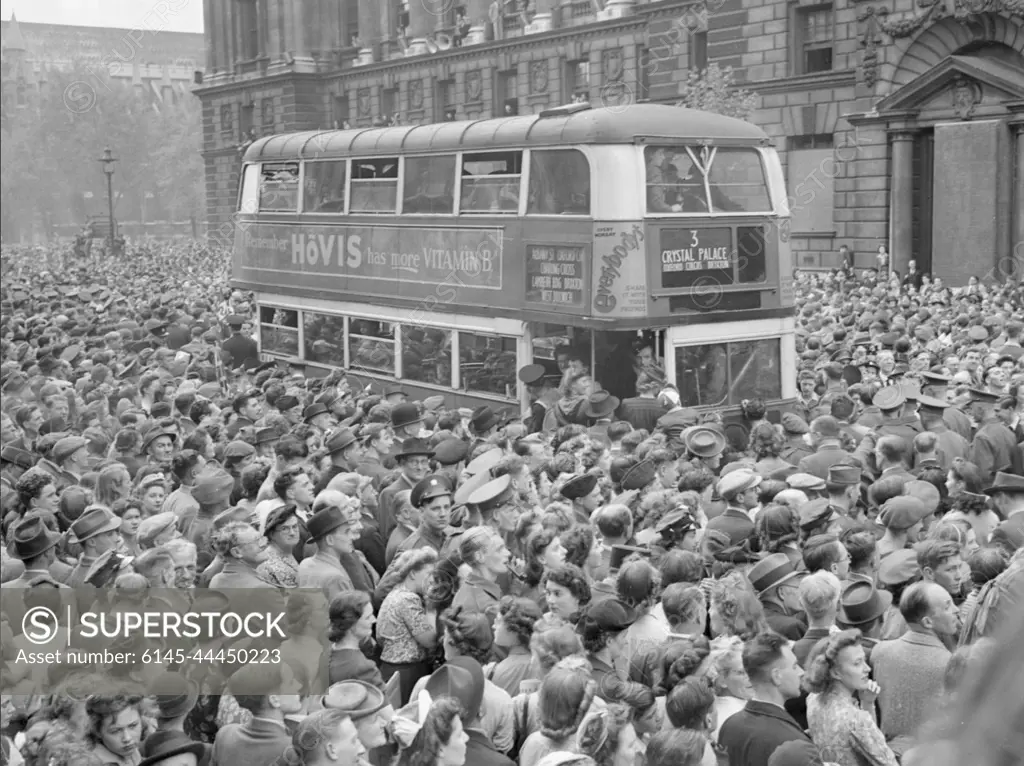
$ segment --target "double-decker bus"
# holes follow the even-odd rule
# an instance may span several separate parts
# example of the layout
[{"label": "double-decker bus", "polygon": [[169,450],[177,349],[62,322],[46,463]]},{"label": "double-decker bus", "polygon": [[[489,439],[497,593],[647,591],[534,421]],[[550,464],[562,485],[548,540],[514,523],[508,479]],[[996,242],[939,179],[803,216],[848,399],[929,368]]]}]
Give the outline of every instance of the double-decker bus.
[{"label": "double-decker bus", "polygon": [[631,350],[640,335],[653,346],[668,382],[677,384],[684,406],[725,408],[727,416],[745,399],[762,397],[776,413],[795,397],[793,284],[785,184],[780,162],[767,134],[750,123],[716,114],[663,105],[598,108],[577,104],[525,116],[408,126],[273,135],[254,142],[243,156],[232,281],[257,295],[261,355],[303,363],[311,373],[341,367],[380,390],[400,389],[416,396],[444,395],[448,406],[522,407],[528,401],[516,371],[528,363],[542,363],[556,376],[563,346],[575,348],[600,384],[619,397],[633,396],[636,376]]}]

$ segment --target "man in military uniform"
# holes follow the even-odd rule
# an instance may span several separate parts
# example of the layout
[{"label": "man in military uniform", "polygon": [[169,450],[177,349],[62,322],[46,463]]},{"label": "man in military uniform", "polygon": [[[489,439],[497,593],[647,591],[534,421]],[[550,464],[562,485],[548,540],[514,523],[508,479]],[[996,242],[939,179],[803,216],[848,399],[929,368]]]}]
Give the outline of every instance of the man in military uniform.
[{"label": "man in military uniform", "polygon": [[711,519],[707,526],[707,530],[718,530],[728,535],[731,546],[741,545],[744,541],[750,539],[754,533],[754,525],[749,512],[758,505],[757,490],[762,480],[760,476],[746,469],[739,469],[730,472],[719,480],[717,487],[718,493],[728,504],[724,513]]},{"label": "man in military uniform", "polygon": [[[973,428],[970,417],[958,406],[951,404],[943,411],[943,421],[948,428],[969,442],[973,434]],[[942,401],[948,401],[948,386],[952,379],[944,375],[928,372],[922,372],[920,376],[921,380],[921,393]]]},{"label": "man in military uniform", "polygon": [[545,368],[539,364],[529,364],[519,370],[518,375],[521,382],[527,387],[527,391],[531,401],[530,410],[523,421],[529,434],[541,432],[547,413],[558,397],[557,391],[551,384],[547,377]]},{"label": "man in military uniform", "polygon": [[805,440],[805,436],[808,432],[809,428],[805,420],[799,416],[792,413],[784,413],[781,419],[782,428],[786,439],[786,443],[780,452],[779,457],[794,466],[798,465],[802,459],[813,454],[813,450]]},{"label": "man in military uniform", "polygon": [[828,494],[829,506],[838,518],[840,524],[847,528],[855,522],[866,521],[866,509],[863,505],[861,497],[861,467],[854,465],[841,465],[837,464],[829,468],[826,484]]},{"label": "man in military uniform", "polygon": [[945,413],[951,406],[944,400],[923,394],[917,398],[918,414],[925,430],[935,434],[937,441],[937,452],[939,465],[947,470],[956,458],[967,459],[970,446],[969,442],[962,436],[948,427],[945,420]]},{"label": "man in military uniform", "polygon": [[892,385],[881,388],[874,397],[873,402],[882,412],[882,423],[874,430],[879,437],[890,435],[901,436],[908,446],[913,444],[914,438],[923,430],[916,413],[905,413],[907,400],[905,390],[900,385]]},{"label": "man in military uniform", "polygon": [[440,555],[445,543],[452,514],[453,491],[447,478],[439,475],[430,475],[419,481],[412,490],[410,496],[410,504],[420,512],[420,524],[398,547],[396,556],[406,551],[426,547],[432,548]]},{"label": "man in military uniform", "polygon": [[995,408],[1001,396],[986,391],[971,389],[971,415],[977,424],[977,430],[970,446],[970,461],[978,466],[984,478],[988,481],[998,472],[1021,474],[1020,455],[1013,433],[996,415]]},{"label": "man in military uniform", "polygon": [[810,434],[811,442],[815,449],[814,453],[801,459],[797,465],[798,471],[816,476],[822,479],[827,479],[829,470],[833,465],[850,463],[850,455],[841,446],[841,434],[839,422],[830,415],[824,415],[815,419],[810,426]]}]

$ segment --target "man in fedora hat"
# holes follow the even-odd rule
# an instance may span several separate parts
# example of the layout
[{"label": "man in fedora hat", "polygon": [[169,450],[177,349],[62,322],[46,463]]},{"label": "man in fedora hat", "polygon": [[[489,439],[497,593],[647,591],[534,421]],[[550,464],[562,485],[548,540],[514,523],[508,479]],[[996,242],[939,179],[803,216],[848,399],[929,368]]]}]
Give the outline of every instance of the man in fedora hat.
[{"label": "man in fedora hat", "polygon": [[614,420],[614,415],[620,404],[620,399],[603,390],[599,390],[590,394],[584,404],[582,412],[591,422],[588,432],[591,437],[608,443],[608,425]]},{"label": "man in fedora hat", "polygon": [[841,629],[855,628],[861,631],[861,644],[869,661],[872,649],[879,643],[884,617],[894,598],[889,591],[876,588],[872,582],[854,581],[847,583],[840,597],[840,602],[836,622]]},{"label": "man in fedora hat", "polygon": [[473,410],[469,420],[469,430],[473,440],[470,447],[471,455],[475,449],[481,445],[490,443],[491,439],[497,432],[503,421],[501,416],[488,405],[483,405]]},{"label": "man in fedora hat", "polygon": [[796,641],[803,637],[807,629],[807,621],[802,609],[799,586],[802,575],[797,571],[793,562],[783,553],[774,553],[765,557],[751,568],[747,576],[764,608],[765,618],[772,629],[792,641]]},{"label": "man in fedora hat", "polygon": [[[27,517],[18,522],[13,531],[13,544],[14,552],[24,565],[24,571],[19,577],[3,584],[3,588],[55,588],[59,589],[68,587],[52,576],[50,569],[56,560],[57,546],[61,538],[58,532],[47,527],[43,518],[37,515]],[[8,612],[4,615],[10,622],[13,628],[20,631],[25,608],[22,599],[10,599],[7,603]]]},{"label": "man in fedora hat", "polygon": [[119,540],[119,530],[121,526],[121,519],[104,506],[94,505],[87,508],[77,520],[70,526],[68,542],[82,546],[82,553],[65,583],[73,587],[84,585],[96,565],[103,559],[109,560],[113,558],[116,571],[121,572],[130,568],[130,559],[114,553]]},{"label": "man in fedora hat", "polygon": [[378,762],[377,756],[382,756],[387,761],[389,753],[383,749],[389,746],[388,729],[395,714],[393,706],[389,703],[380,689],[366,682],[352,679],[331,685],[321,703],[325,709],[341,711],[349,717],[355,725],[360,741],[370,755],[369,760],[374,763]]},{"label": "man in fedora hat", "polygon": [[397,464],[398,454],[402,452],[405,441],[412,439],[418,439],[423,426],[423,417],[418,406],[414,403],[404,402],[393,407],[390,415],[392,432],[394,439],[392,450],[385,460],[385,467],[394,468]]},{"label": "man in fedora hat", "polygon": [[1004,472],[998,472],[994,477],[992,485],[983,491],[992,498],[992,503],[1005,520],[999,524],[990,536],[990,544],[1000,546],[1011,552],[1024,546],[1024,477]]},{"label": "man in fedora hat", "polygon": [[427,476],[430,470],[430,460],[435,453],[425,440],[417,438],[408,438],[392,453],[400,473],[397,479],[380,493],[377,510],[377,520],[382,537],[387,540],[397,524],[398,511],[396,497],[399,492],[413,490],[417,483]]},{"label": "man in fedora hat", "polygon": [[331,460],[331,467],[322,474],[314,490],[317,495],[326,488],[334,476],[343,473],[358,473],[358,465],[363,453],[362,446],[354,431],[349,428],[341,428],[330,436],[325,443],[325,448]]},{"label": "man in fedora hat", "polygon": [[350,515],[337,506],[328,505],[312,515],[306,524],[311,540],[317,545],[317,553],[301,561],[297,572],[298,588],[320,588],[329,602],[338,593],[353,590],[353,582],[342,561],[342,556],[354,552],[354,544],[359,535],[358,512]]}]

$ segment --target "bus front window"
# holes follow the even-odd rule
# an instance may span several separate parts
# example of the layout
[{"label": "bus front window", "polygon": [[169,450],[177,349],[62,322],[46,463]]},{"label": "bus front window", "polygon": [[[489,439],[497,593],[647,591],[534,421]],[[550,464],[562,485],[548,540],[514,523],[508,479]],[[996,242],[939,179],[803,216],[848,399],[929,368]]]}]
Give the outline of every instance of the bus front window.
[{"label": "bus front window", "polygon": [[760,398],[768,402],[782,397],[781,346],[778,337],[760,340],[727,342],[675,347],[676,383],[680,393],[682,405],[689,407],[728,406],[737,405],[744,399]]},{"label": "bus front window", "polygon": [[718,212],[771,213],[771,208],[767,185],[760,156],[755,148],[716,148],[704,146],[677,146],[658,145],[645,147],[646,191],[648,213],[710,213]]}]

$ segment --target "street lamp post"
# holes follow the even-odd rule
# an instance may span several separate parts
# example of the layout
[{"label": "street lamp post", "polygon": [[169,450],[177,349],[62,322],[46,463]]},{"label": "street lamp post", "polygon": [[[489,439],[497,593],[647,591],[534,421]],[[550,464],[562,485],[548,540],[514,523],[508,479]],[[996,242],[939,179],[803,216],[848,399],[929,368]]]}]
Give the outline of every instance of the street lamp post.
[{"label": "street lamp post", "polygon": [[103,156],[98,161],[103,164],[103,170],[107,177],[108,197],[109,227],[109,237],[111,252],[115,248],[115,241],[114,199],[112,189],[112,180],[114,172],[114,163],[118,160],[113,157],[110,147],[104,149]]}]

